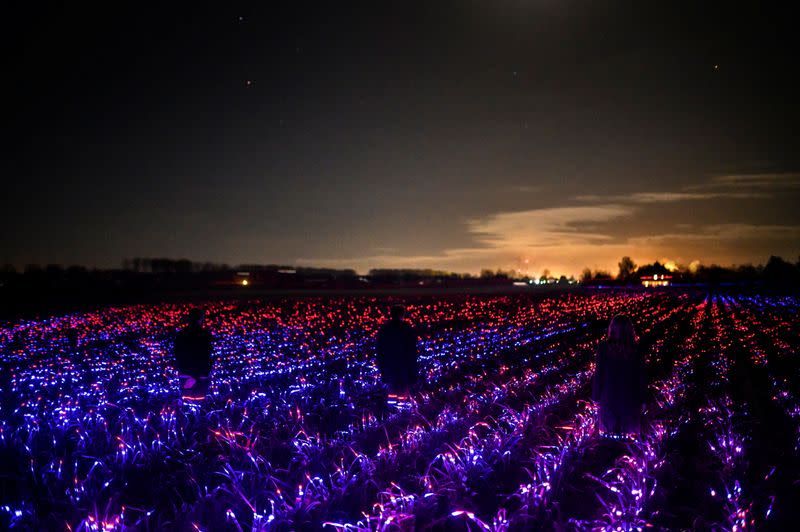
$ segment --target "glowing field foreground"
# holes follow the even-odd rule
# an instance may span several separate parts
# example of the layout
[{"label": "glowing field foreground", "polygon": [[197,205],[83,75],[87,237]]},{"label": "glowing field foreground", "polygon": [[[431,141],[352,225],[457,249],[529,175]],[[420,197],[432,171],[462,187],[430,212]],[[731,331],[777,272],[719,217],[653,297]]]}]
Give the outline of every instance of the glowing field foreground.
[{"label": "glowing field foreground", "polygon": [[[796,351],[800,338],[800,299],[704,294],[622,292],[580,296],[407,298],[410,320],[418,327],[424,380],[411,406],[387,408],[373,362],[372,341],[392,299],[334,298],[205,304],[217,354],[211,398],[201,407],[179,404],[169,340],[190,308],[185,305],[137,306],[1,326],[0,333],[4,396],[0,442],[0,527],[51,530],[361,530],[432,529],[459,530],[703,529],[734,530],[792,527],[798,514],[799,368]],[[633,316],[648,363],[651,384],[643,442],[611,442],[596,437],[592,405],[587,402],[594,349],[609,318],[620,312]]]}]

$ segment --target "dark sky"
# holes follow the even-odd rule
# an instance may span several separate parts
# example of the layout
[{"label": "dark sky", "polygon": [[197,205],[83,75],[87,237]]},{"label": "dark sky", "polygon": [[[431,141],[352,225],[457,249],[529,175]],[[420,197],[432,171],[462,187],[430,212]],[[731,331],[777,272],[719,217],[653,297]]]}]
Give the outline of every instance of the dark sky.
[{"label": "dark sky", "polygon": [[167,256],[235,263],[285,263],[350,267],[432,267],[474,272],[484,267],[577,273],[584,266],[612,268],[622,254],[640,261],[761,263],[773,252],[795,261],[800,251],[800,138],[792,14],[754,2],[749,8],[733,3],[521,1],[427,2],[216,2],[212,3],[132,2],[33,4],[3,10],[3,44],[9,58],[5,79],[10,130],[0,205],[3,231],[1,262],[118,266],[126,256]]}]

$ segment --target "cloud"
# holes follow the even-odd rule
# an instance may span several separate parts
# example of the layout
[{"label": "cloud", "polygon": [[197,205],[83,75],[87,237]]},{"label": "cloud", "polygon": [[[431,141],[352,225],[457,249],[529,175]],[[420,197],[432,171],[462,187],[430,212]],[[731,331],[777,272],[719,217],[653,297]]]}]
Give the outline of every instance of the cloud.
[{"label": "cloud", "polygon": [[773,191],[800,187],[800,173],[777,173],[775,174],[738,174],[717,176],[713,177],[707,182],[683,187],[676,191],[637,192],[623,195],[581,195],[574,198],[579,202],[597,203],[615,202],[625,204],[640,204],[673,203],[687,201],[705,201],[715,199],[762,199],[774,197]]},{"label": "cloud", "polygon": [[312,263],[330,267],[354,266],[361,271],[377,267],[444,268],[459,271],[475,271],[482,267],[498,267],[509,268],[521,257],[529,257],[533,268],[549,268],[555,272],[578,272],[585,264],[607,266],[607,259],[600,262],[586,258],[601,249],[605,250],[603,256],[616,257],[623,251],[620,244],[611,243],[614,236],[592,229],[596,225],[632,216],[636,209],[627,206],[608,204],[609,205],[557,207],[498,213],[466,221],[466,230],[473,236],[476,246],[445,249],[437,254],[406,256],[390,253],[361,257],[326,259],[297,259],[301,263]]},{"label": "cloud", "polygon": [[656,250],[685,264],[696,261],[726,265],[764,262],[768,256],[773,254],[786,257],[795,257],[800,250],[800,225],[783,225],[731,223],[727,224],[713,224],[694,226],[684,231],[634,237],[627,240],[632,249],[643,250]]},{"label": "cloud", "polygon": [[800,226],[792,225],[769,225],[739,224],[733,223],[731,224],[719,224],[700,226],[693,230],[689,229],[685,232],[660,234],[631,238],[627,241],[635,246],[643,246],[662,245],[673,243],[702,242],[706,241],[717,242],[721,241],[766,240],[800,240]]},{"label": "cloud", "polygon": [[588,231],[586,225],[605,222],[633,215],[634,208],[613,204],[605,205],[556,207],[513,212],[503,212],[491,215],[485,218],[469,221],[467,225],[469,232],[475,236],[476,241],[490,248],[531,248],[555,245],[568,245],[608,240],[612,238],[609,234]]},{"label": "cloud", "polygon": [[623,235],[615,237],[602,232],[581,229],[581,225],[619,221],[636,215],[633,209],[617,205],[564,207],[495,214],[482,219],[470,221],[467,226],[479,245],[475,247],[445,249],[440,253],[421,255],[404,255],[390,253],[361,257],[329,259],[297,259],[301,262],[333,267],[354,267],[360,271],[381,267],[396,268],[429,268],[476,272],[481,268],[514,268],[521,258],[528,259],[529,274],[539,274],[545,267],[557,274],[577,274],[585,267],[615,271],[620,256],[629,255],[640,265],[667,256],[683,264],[698,260],[705,263],[740,264],[763,261],[770,253],[791,257],[800,252],[800,226],[743,224],[683,225],[683,230],[650,235],[630,237]]},{"label": "cloud", "polygon": [[543,190],[543,186],[533,185],[515,185],[509,187],[509,190],[516,192],[525,193],[530,193],[539,192]]},{"label": "cloud", "polygon": [[800,173],[792,172],[786,172],[784,173],[735,174],[715,176],[707,183],[689,186],[685,190],[739,189],[744,188],[767,189],[783,189],[800,187]]},{"label": "cloud", "polygon": [[676,192],[640,192],[623,195],[604,196],[598,195],[581,195],[574,198],[582,202],[606,202],[611,201],[619,203],[647,204],[664,203],[673,203],[687,201],[704,201],[723,198],[734,199],[758,199],[771,198],[772,194],[764,192],[757,192],[753,191],[745,192],[693,192],[680,191]]},{"label": "cloud", "polygon": [[575,274],[585,267],[615,270],[620,256],[629,255],[638,263],[650,262],[659,257],[669,256],[686,263],[696,260],[726,264],[758,261],[773,253],[794,256],[799,252],[800,226],[739,223],[696,224],[676,223],[661,228],[663,233],[635,236],[637,216],[645,205],[708,201],[718,199],[746,200],[770,198],[783,191],[800,186],[800,173],[744,174],[716,176],[706,182],[669,191],[634,192],[622,195],[582,195],[566,201],[578,204],[514,211],[504,211],[466,220],[464,227],[475,246],[444,249],[440,252],[424,255],[403,255],[392,249],[377,249],[373,256],[330,259],[298,259],[302,262],[331,266],[354,266],[361,271],[376,267],[436,268],[475,272],[481,268],[513,268],[524,258],[534,274],[546,267],[557,273]]}]

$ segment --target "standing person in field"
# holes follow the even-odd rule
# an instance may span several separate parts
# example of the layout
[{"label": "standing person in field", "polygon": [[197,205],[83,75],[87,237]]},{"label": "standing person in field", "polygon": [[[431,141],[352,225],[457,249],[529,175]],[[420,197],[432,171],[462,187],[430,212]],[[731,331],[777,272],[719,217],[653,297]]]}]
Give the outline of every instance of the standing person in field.
[{"label": "standing person in field", "polygon": [[376,346],[377,356],[377,364],[380,371],[382,380],[387,384],[389,391],[389,396],[393,398],[405,399],[410,387],[416,383],[418,376],[417,351],[417,336],[411,325],[404,320],[405,308],[399,305],[390,308],[390,319],[382,325],[378,333]]},{"label": "standing person in field", "polygon": [[633,324],[628,316],[618,315],[613,318],[609,325],[607,338],[598,345],[592,397],[599,404],[599,425],[601,433],[618,436],[639,435],[641,427],[641,417],[647,385],[644,360],[637,346]]},{"label": "standing person in field", "polygon": [[174,353],[181,382],[181,393],[184,400],[191,400],[200,401],[204,399],[208,385],[208,378],[212,365],[211,359],[212,353],[212,335],[203,326],[204,313],[200,308],[192,308],[187,317],[187,324],[176,336],[174,343]]}]

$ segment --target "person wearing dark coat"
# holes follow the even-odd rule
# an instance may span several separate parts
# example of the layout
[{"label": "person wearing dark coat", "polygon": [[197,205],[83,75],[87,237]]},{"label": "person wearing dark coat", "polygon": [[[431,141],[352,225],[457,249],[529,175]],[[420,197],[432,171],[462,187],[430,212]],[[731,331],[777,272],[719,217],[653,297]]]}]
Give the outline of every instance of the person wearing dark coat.
[{"label": "person wearing dark coat", "polygon": [[417,382],[418,374],[417,349],[417,336],[412,326],[404,320],[405,310],[402,306],[393,306],[390,311],[390,319],[382,325],[378,332],[376,345],[377,357],[377,364],[380,371],[382,380],[387,384],[390,396],[396,396],[402,398],[408,394],[409,388]]},{"label": "person wearing dark coat", "polygon": [[611,320],[608,330],[608,337],[598,345],[595,372],[593,382],[592,398],[599,406],[599,426],[601,433],[610,436],[627,437],[640,434],[642,408],[645,401],[647,383],[644,359],[636,343],[634,327],[629,317],[618,315]]},{"label": "person wearing dark coat", "polygon": [[208,377],[212,364],[211,360],[212,352],[212,335],[203,326],[203,313],[201,309],[194,308],[189,312],[187,325],[177,333],[174,343],[174,353],[178,372],[181,379],[182,397],[189,400],[204,400],[208,384]]}]

